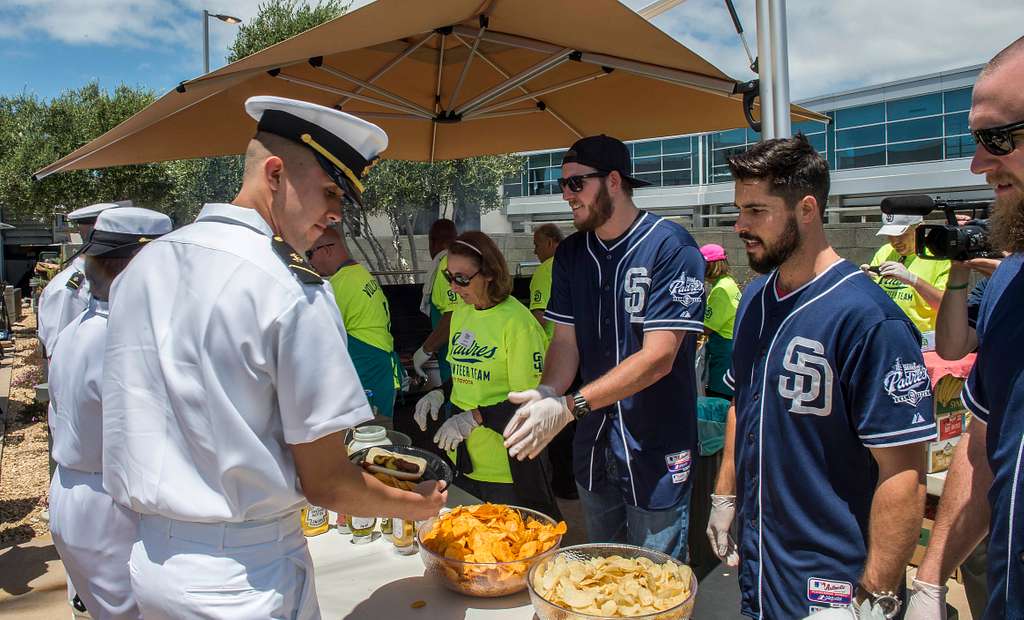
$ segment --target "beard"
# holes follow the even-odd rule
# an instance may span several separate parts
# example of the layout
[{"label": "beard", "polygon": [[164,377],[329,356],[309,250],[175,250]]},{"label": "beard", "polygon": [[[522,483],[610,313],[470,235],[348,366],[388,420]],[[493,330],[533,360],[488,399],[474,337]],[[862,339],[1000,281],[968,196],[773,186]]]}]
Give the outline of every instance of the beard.
[{"label": "beard", "polygon": [[574,224],[578,231],[592,231],[599,227],[609,220],[613,212],[613,206],[604,179],[600,179],[600,187],[596,196],[592,204],[581,207],[589,209],[589,215],[582,221]]},{"label": "beard", "polygon": [[799,247],[801,239],[795,216],[795,214],[791,214],[787,219],[784,230],[775,242],[769,244],[759,237],[746,233],[740,233],[740,238],[759,242],[763,249],[762,257],[756,258],[747,252],[749,266],[758,273],[763,274],[767,273],[778,267],[788,260]]},{"label": "beard", "polygon": [[996,200],[993,206],[989,221],[989,229],[990,243],[993,249],[1013,253],[1024,252],[1024,199],[1018,195],[1010,198]]}]

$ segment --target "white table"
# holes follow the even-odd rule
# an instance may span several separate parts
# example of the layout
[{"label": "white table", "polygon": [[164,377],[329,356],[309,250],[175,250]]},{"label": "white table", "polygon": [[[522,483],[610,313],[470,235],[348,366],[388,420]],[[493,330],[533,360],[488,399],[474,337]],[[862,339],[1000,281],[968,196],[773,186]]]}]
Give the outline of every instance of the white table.
[{"label": "white table", "polygon": [[[529,620],[535,616],[526,591],[510,596],[492,599],[464,596],[451,591],[424,576],[424,566],[418,553],[408,556],[399,556],[391,542],[382,536],[373,542],[360,545],[351,544],[351,536],[339,534],[335,529],[307,540],[316,570],[316,588],[323,618],[331,620],[338,619],[394,620],[415,619],[419,620],[492,618],[514,620]],[[481,503],[478,499],[453,486],[449,491],[448,506]],[[410,605],[417,600],[426,601],[426,606],[415,610]]]}]

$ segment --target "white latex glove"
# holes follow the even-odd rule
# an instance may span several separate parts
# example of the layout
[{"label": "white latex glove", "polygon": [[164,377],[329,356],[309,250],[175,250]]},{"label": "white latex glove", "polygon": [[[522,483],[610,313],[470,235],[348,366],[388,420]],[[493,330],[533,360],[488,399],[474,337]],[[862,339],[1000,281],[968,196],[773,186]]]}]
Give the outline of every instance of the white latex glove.
[{"label": "white latex glove", "polygon": [[416,404],[414,412],[414,419],[421,431],[426,431],[427,418],[428,414],[435,422],[438,418],[438,412],[445,402],[443,391],[438,388],[429,392],[420,399]]},{"label": "white latex glove", "polygon": [[434,436],[434,441],[442,450],[449,451],[454,450],[459,444],[467,439],[472,431],[479,425],[474,418],[472,411],[466,411],[455,415],[448,419],[440,428]]},{"label": "white latex glove", "polygon": [[428,376],[423,369],[424,364],[431,359],[432,354],[425,352],[421,346],[413,355],[413,368],[416,374],[422,378],[427,380]]},{"label": "white latex glove", "polygon": [[896,261],[885,261],[879,267],[879,275],[894,278],[913,287],[918,281],[918,277],[909,271],[905,265]]},{"label": "white latex glove", "polygon": [[905,616],[905,620],[947,620],[945,597],[948,588],[944,586],[939,586],[921,581],[915,578],[913,582]]},{"label": "white latex glove", "polygon": [[505,444],[510,456],[520,460],[536,458],[561,430],[572,421],[573,417],[567,406],[565,397],[545,396],[536,400],[539,390],[529,390],[525,392],[514,392],[509,394],[509,401],[520,406],[504,430]]},{"label": "white latex glove", "polygon": [[526,405],[542,400],[544,398],[557,398],[559,394],[551,387],[540,383],[535,389],[518,392],[511,392],[508,394],[509,400],[515,404]]},{"label": "white latex glove", "polygon": [[736,495],[718,495],[712,494],[711,510],[706,531],[713,551],[717,557],[729,566],[734,567],[738,565],[739,558],[736,544],[730,533],[730,528],[735,517]]}]

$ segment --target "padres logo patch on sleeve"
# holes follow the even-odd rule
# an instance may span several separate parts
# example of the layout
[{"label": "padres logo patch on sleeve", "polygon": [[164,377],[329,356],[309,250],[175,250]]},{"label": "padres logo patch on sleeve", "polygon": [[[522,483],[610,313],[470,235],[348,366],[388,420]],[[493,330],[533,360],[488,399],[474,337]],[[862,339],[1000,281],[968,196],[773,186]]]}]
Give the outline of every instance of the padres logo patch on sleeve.
[{"label": "padres logo patch on sleeve", "polygon": [[69,279],[66,284],[67,289],[76,290],[80,288],[84,281],[85,277],[83,273],[77,270]]},{"label": "padres logo patch on sleeve", "polygon": [[324,279],[312,268],[302,255],[297,252],[286,242],[280,236],[274,236],[272,242],[272,246],[275,252],[299,280],[305,284],[322,284]]}]

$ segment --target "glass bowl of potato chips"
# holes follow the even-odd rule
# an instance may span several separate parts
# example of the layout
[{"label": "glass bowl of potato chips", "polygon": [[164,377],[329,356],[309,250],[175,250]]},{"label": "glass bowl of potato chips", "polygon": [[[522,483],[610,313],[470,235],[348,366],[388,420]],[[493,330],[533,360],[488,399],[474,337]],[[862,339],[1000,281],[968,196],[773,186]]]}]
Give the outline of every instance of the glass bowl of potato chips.
[{"label": "glass bowl of potato chips", "polygon": [[634,618],[646,620],[674,620],[691,618],[697,589],[697,580],[690,567],[661,552],[624,544],[586,544],[564,548],[535,563],[528,574],[528,584],[531,601],[540,620],[587,620],[601,618]]},{"label": "glass bowl of potato chips", "polygon": [[425,574],[455,592],[478,597],[498,597],[516,593],[526,589],[526,576],[532,565],[556,552],[566,529],[566,524],[534,510],[515,506],[488,503],[478,505],[460,506],[422,523],[417,534],[421,558],[426,568]]}]

